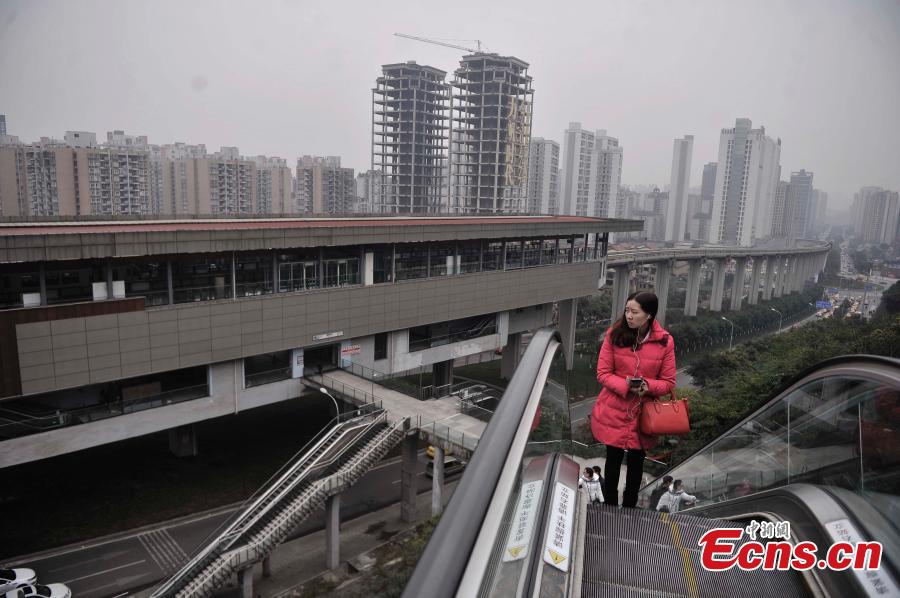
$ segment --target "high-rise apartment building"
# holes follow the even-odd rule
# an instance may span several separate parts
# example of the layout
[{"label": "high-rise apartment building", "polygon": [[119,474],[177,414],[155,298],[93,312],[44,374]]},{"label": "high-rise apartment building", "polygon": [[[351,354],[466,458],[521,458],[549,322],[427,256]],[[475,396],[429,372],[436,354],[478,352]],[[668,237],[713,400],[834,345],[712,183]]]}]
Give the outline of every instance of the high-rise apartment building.
[{"label": "high-rise apartment building", "polygon": [[53,143],[46,145],[23,145],[0,148],[0,198],[5,216],[48,216],[97,214],[108,215],[141,215],[150,213],[149,172],[149,154],[145,151],[97,147],[86,144],[82,147],[71,147]]},{"label": "high-rise apartment building", "polygon": [[252,159],[256,169],[256,191],[254,212],[258,214],[295,214],[300,212],[293,198],[292,192],[293,178],[291,170],[284,159],[276,157],[257,156]]},{"label": "high-rise apartment building", "polygon": [[590,208],[590,198],[592,157],[595,143],[595,134],[591,131],[583,130],[580,122],[569,122],[569,128],[564,132],[563,143],[563,160],[560,185],[562,213],[568,215],[587,215]]},{"label": "high-rise apartment building", "polygon": [[768,236],[771,229],[771,211],[779,175],[781,141],[766,136],[764,126],[753,130],[751,119],[738,118],[734,128],[721,130],[719,153],[710,231],[710,241],[717,244],[750,246],[757,240]]},{"label": "high-rise apartment building", "polygon": [[7,132],[6,115],[2,114],[0,114],[0,136],[6,136]]},{"label": "high-rise apartment building", "polygon": [[817,227],[820,228],[826,225],[827,219],[828,193],[818,189],[813,189],[813,204],[815,208],[815,222]]},{"label": "high-rise apartment building", "polygon": [[380,211],[398,213],[434,213],[442,211],[442,205],[446,200],[442,194],[445,174],[442,160],[446,158],[449,143],[448,128],[450,86],[445,81],[446,71],[411,62],[385,65],[372,93],[372,171],[381,171]]},{"label": "high-rise apartment building", "polygon": [[797,187],[790,183],[783,181],[778,181],[772,211],[771,237],[791,240],[797,239],[800,228],[800,222],[797,217]]},{"label": "high-rise apartment building", "polygon": [[800,172],[791,172],[790,183],[794,197],[794,206],[795,232],[798,238],[809,238],[814,236],[815,220],[815,210],[813,192],[813,173],[801,169]]},{"label": "high-rise apartment building", "polygon": [[149,145],[147,136],[140,136],[126,135],[124,131],[120,130],[115,130],[107,133],[107,141],[106,145],[109,147],[123,147],[141,149],[148,149]]},{"label": "high-rise apartment building", "polygon": [[693,144],[693,135],[687,135],[682,139],[675,139],[673,146],[673,155],[671,171],[670,186],[665,225],[665,241],[683,241],[688,231],[689,212],[688,197]]},{"label": "high-rise apartment building", "polygon": [[862,243],[880,244],[884,243],[891,244],[896,240],[898,233],[898,221],[900,221],[900,195],[895,191],[886,190],[880,187],[863,187],[855,194],[852,211],[854,216],[854,229]]},{"label": "high-rise apartment building", "polygon": [[529,155],[527,206],[526,211],[531,214],[559,214],[559,168],[560,148],[557,142],[543,138],[537,137],[531,140]]},{"label": "high-rise apartment building", "polygon": [[82,131],[66,131],[64,138],[65,145],[75,148],[84,148],[97,147],[98,145],[95,133]]},{"label": "high-rise apartment building", "polygon": [[595,136],[594,152],[591,164],[591,180],[593,184],[591,191],[593,211],[587,215],[595,217],[611,217],[615,211],[618,190],[621,180],[623,149],[619,146],[617,138],[607,136],[605,130],[598,130]]},{"label": "high-rise apartment building", "polygon": [[624,206],[617,207],[617,197],[621,176],[623,151],[616,138],[607,136],[605,130],[589,131],[582,129],[580,123],[572,122],[564,133],[561,190],[561,206],[564,214],[599,217],[611,217],[618,211],[622,211]]},{"label": "high-rise apartment building", "polygon": [[351,212],[356,202],[356,182],[353,168],[341,168],[339,156],[304,156],[298,159],[296,173],[296,192],[298,205],[302,210],[319,214],[335,214]]},{"label": "high-rise apartment building", "polygon": [[515,57],[483,53],[477,53],[462,57],[459,68],[455,71],[451,102],[449,210],[458,213],[517,213],[525,210],[528,158],[531,135],[533,91],[527,63]]},{"label": "high-rise apartment building", "polygon": [[691,241],[709,242],[709,236],[712,207],[714,201],[716,177],[718,165],[715,161],[704,165],[702,174],[700,194],[698,200],[689,206],[689,236]]},{"label": "high-rise apartment building", "polygon": [[381,197],[382,189],[381,173],[374,170],[368,171],[359,173],[356,177],[356,196],[357,200],[356,207],[354,211],[358,213],[384,213],[384,207]]}]

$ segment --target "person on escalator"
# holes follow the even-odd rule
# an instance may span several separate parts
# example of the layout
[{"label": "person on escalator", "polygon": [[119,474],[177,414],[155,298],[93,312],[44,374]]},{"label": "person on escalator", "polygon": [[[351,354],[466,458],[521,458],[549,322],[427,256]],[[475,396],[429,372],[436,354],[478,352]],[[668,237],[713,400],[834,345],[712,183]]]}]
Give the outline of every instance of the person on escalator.
[{"label": "person on escalator", "polygon": [[672,336],[657,322],[658,298],[654,293],[645,291],[629,294],[622,315],[606,333],[599,355],[597,369],[597,380],[603,387],[593,408],[590,420],[593,437],[606,445],[605,482],[603,488],[605,504],[618,506],[618,484],[622,460],[626,459],[627,471],[622,503],[623,507],[635,507],[642,479],[645,451],[656,445],[658,437],[643,434],[640,429],[640,414],[644,401],[669,394],[675,386],[677,374]]},{"label": "person on escalator", "polygon": [[686,493],[683,488],[683,484],[682,480],[675,480],[670,490],[666,491],[659,500],[656,506],[657,511],[672,513],[678,512],[682,507],[689,506],[694,506],[687,503],[696,503],[697,497]]},{"label": "person on escalator", "polygon": [[668,491],[670,491],[673,480],[671,475],[664,476],[660,485],[652,491],[649,500],[649,508],[656,509],[660,498]]},{"label": "person on escalator", "polygon": [[600,479],[591,467],[586,467],[583,474],[579,479],[578,487],[584,489],[589,503],[602,502],[603,497]]}]

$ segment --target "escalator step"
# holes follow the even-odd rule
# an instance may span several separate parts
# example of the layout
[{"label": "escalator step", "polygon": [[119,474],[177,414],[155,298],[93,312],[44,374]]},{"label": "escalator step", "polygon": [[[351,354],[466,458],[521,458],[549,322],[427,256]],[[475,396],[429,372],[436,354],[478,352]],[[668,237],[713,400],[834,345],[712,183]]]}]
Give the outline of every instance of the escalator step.
[{"label": "escalator step", "polygon": [[638,509],[620,509],[604,505],[588,505],[586,520],[582,585],[582,596],[589,598],[610,597],[653,596],[719,597],[724,596],[794,597],[808,595],[801,577],[797,572],[744,571],[736,567],[724,572],[709,572],[701,567],[698,541],[703,533],[715,527],[741,527],[733,522],[703,518],[685,514],[672,515]]}]

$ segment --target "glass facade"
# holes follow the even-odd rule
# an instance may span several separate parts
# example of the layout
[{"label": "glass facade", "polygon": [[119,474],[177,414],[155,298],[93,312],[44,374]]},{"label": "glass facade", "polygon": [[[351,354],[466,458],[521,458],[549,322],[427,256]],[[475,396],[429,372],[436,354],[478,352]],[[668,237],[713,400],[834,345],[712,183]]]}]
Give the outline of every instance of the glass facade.
[{"label": "glass facade", "polygon": [[235,254],[235,276],[237,297],[253,296],[274,293],[275,289],[273,270],[273,259],[271,254],[267,253],[257,254]]},{"label": "glass facade", "polygon": [[144,297],[148,307],[179,303],[227,299],[357,285],[363,284],[364,255],[371,254],[371,280],[373,284],[598,260],[603,258],[607,249],[606,235],[597,235],[562,238],[541,238],[388,244],[361,247],[351,246],[272,251],[233,252],[199,255],[176,255],[157,258],[127,258],[108,260],[86,260],[49,262],[42,273],[39,264],[10,264],[0,267],[0,309],[22,307],[24,294],[31,293],[33,302],[41,293],[41,276],[44,280],[44,304],[60,304],[94,300],[93,283],[124,283],[125,297]]},{"label": "glass facade", "polygon": [[486,336],[496,333],[496,314],[489,314],[415,327],[409,329],[409,351],[419,351],[464,340]]},{"label": "glass facade", "polygon": [[182,303],[232,298],[231,275],[231,258],[219,256],[201,256],[186,260],[172,262],[172,283],[174,303]]}]

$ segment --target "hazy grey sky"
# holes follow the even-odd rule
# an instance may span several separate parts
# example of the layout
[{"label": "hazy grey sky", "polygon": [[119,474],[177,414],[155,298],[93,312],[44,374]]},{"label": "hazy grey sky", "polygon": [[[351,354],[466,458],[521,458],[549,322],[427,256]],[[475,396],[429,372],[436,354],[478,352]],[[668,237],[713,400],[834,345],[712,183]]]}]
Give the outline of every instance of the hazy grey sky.
[{"label": "hazy grey sky", "polygon": [[382,64],[412,60],[452,72],[462,52],[391,36],[394,31],[446,38],[480,38],[490,50],[529,61],[535,90],[533,135],[559,140],[569,121],[580,121],[585,128],[606,128],[624,147],[623,183],[668,185],[673,139],[689,133],[695,136],[691,185],[698,185],[703,163],[717,159],[719,130],[746,116],[782,141],[782,172],[805,168],[815,172],[815,186],[831,193],[832,204],[845,203],[862,184],[900,188],[900,0],[758,0],[541,2],[478,0],[388,2],[286,1],[0,1],[0,113],[6,113],[10,132],[29,142],[43,135],[61,138],[65,130],[94,130],[102,140],[112,128],[149,136],[152,143],[205,143],[210,150],[236,144],[244,155],[264,154],[285,157],[292,166],[301,154],[341,155],[346,166],[367,170],[370,163],[371,89]]}]

